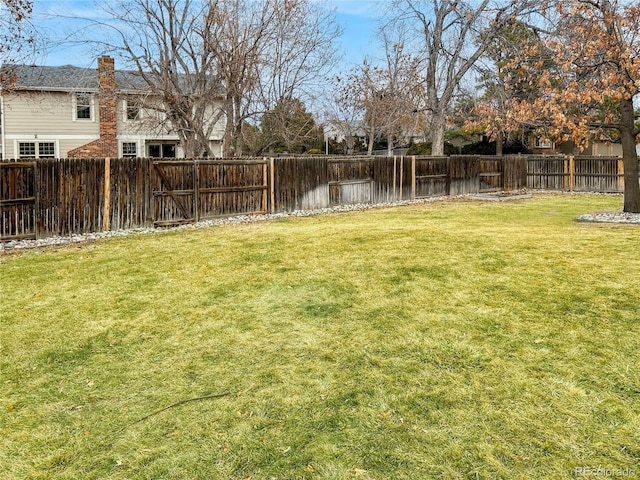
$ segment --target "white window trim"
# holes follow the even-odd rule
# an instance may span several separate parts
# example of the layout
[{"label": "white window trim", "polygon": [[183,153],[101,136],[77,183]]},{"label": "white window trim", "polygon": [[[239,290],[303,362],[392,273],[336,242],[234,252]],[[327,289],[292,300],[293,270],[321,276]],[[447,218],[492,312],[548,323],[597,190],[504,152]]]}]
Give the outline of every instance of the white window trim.
[{"label": "white window trim", "polygon": [[142,119],[143,115],[143,109],[142,105],[138,105],[138,113],[137,118],[133,119],[128,119],[128,113],[129,99],[123,99],[122,104],[122,116],[123,122],[128,123],[133,123],[138,122]]},{"label": "white window trim", "polygon": [[[72,121],[77,122],[75,121],[86,122],[95,122],[95,94],[90,92],[79,91],[72,94]],[[77,93],[89,93],[90,97],[90,118],[85,120],[84,118],[78,119],[77,116]]]},{"label": "white window trim", "polygon": [[[134,143],[136,146],[136,158],[138,158],[142,155],[140,155],[141,149],[140,150],[141,144],[142,143],[138,140],[126,140],[126,139],[120,141],[118,146],[119,148],[119,157],[122,158],[126,158],[124,157],[123,148],[123,144],[126,143]],[[126,157],[129,158],[134,158],[132,157]]]},{"label": "white window trim", "polygon": [[[42,157],[45,158],[60,158],[59,139],[43,138],[24,138],[14,139],[13,144],[14,157],[17,159],[24,158],[30,160],[34,160],[33,158],[27,157],[20,157],[19,146],[20,143],[34,143],[37,145],[40,143],[54,143],[54,157]],[[36,154],[35,159],[39,159],[39,148],[36,147]]]}]

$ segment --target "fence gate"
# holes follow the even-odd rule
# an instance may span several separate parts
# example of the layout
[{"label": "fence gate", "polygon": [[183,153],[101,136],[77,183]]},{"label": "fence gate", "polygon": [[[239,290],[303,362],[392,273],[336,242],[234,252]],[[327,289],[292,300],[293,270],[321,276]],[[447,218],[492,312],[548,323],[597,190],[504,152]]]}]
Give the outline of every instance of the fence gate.
[{"label": "fence gate", "polygon": [[36,239],[36,219],[35,162],[9,162],[0,164],[0,240]]},{"label": "fence gate", "polygon": [[152,192],[153,198],[154,226],[165,226],[196,222],[196,185],[197,163],[184,161],[153,161],[151,180],[153,185]]},{"label": "fence gate", "polygon": [[192,161],[186,160],[162,161],[154,161],[152,174],[154,213],[154,226],[167,226],[193,222],[225,216],[249,214],[265,214],[268,210],[268,176],[266,160],[212,160],[205,159]]}]

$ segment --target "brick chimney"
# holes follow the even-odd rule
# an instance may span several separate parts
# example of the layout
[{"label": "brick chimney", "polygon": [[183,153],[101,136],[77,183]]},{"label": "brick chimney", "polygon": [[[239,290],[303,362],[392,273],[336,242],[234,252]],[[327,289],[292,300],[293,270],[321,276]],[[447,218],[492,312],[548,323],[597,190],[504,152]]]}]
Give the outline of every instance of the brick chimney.
[{"label": "brick chimney", "polygon": [[90,143],[67,152],[69,157],[81,158],[109,157],[113,158],[118,157],[116,113],[116,85],[114,63],[114,59],[108,56],[102,56],[98,58],[98,83],[99,87],[98,98],[99,139]]},{"label": "brick chimney", "polygon": [[103,56],[98,59],[99,105],[99,122],[100,139],[104,153],[102,156],[109,157],[117,157],[118,153],[117,143],[116,114],[116,85],[114,65],[114,59],[107,56]]}]

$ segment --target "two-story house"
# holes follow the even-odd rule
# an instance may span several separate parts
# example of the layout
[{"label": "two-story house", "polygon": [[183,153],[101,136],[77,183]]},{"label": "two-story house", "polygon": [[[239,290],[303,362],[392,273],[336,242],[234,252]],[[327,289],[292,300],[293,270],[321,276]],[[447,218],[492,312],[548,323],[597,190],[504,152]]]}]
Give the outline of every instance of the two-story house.
[{"label": "two-story house", "polygon": [[[99,57],[97,70],[70,66],[33,66],[19,65],[7,67],[14,80],[11,89],[0,90],[0,137],[2,158],[29,159],[37,158],[143,157],[184,157],[178,137],[166,121],[162,121],[161,109],[149,107],[155,102],[148,86],[137,73],[114,70],[114,61],[110,56]],[[216,121],[210,137],[210,146],[216,156],[221,156],[224,131],[224,115],[213,115],[221,105],[221,98],[212,98],[212,121]]]}]

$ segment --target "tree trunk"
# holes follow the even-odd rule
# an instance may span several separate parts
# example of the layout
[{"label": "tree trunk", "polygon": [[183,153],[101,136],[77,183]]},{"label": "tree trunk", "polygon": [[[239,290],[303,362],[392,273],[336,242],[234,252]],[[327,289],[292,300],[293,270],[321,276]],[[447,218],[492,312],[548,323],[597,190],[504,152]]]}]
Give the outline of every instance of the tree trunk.
[{"label": "tree trunk", "polygon": [[445,120],[444,116],[434,114],[434,117],[431,123],[431,130],[432,152],[431,156],[444,156],[444,146],[445,124]]},{"label": "tree trunk", "polygon": [[636,152],[635,140],[632,135],[627,135],[631,138],[625,142],[623,134],[622,140],[624,173],[624,211],[632,213],[640,213],[640,172],[638,158]]},{"label": "tree trunk", "polygon": [[500,156],[500,158],[503,154],[504,136],[502,130],[497,131],[496,146],[496,156]]},{"label": "tree trunk", "polygon": [[621,141],[623,152],[624,176],[624,212],[636,213],[640,213],[640,178],[638,158],[637,156],[634,129],[634,112],[632,99],[622,100],[621,107]]},{"label": "tree trunk", "polygon": [[234,121],[234,115],[233,102],[231,98],[227,98],[224,104],[224,108],[226,117],[224,137],[223,144],[223,158],[228,158],[231,156],[231,152],[233,144],[233,134],[235,122]]},{"label": "tree trunk", "polygon": [[373,127],[369,130],[369,139],[367,153],[368,157],[373,155],[373,148],[375,136],[375,133]]},{"label": "tree trunk", "polygon": [[243,127],[242,112],[241,108],[242,104],[242,100],[239,96],[234,99],[234,147],[233,156],[237,158],[242,157],[243,143]]},{"label": "tree trunk", "polygon": [[388,157],[392,157],[394,154],[394,143],[393,136],[391,135],[387,135],[387,155]]}]

